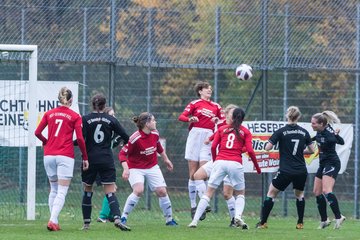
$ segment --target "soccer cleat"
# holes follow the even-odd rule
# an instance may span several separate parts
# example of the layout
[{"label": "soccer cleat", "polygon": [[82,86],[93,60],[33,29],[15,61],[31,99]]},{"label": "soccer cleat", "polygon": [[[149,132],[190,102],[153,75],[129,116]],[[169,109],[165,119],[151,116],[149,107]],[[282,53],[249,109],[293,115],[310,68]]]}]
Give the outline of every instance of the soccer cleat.
[{"label": "soccer cleat", "polygon": [[50,231],[59,231],[60,229],[60,228],[59,224],[54,223],[51,221],[49,221],[47,225],[47,229]]},{"label": "soccer cleat", "polygon": [[[196,207],[192,208],[191,209],[191,218],[193,219],[196,212],[197,207],[196,209]],[[199,220],[202,221],[206,218],[206,209],[201,216]]]},{"label": "soccer cleat", "polygon": [[166,226],[177,226],[178,225],[176,221],[173,219],[170,221],[166,222]]},{"label": "soccer cleat", "polygon": [[90,224],[89,223],[85,223],[81,229],[81,230],[86,231],[90,229]]},{"label": "soccer cleat", "polygon": [[190,228],[196,228],[197,227],[197,223],[193,221],[187,226]]},{"label": "soccer cleat", "polygon": [[131,228],[129,227],[125,224],[121,223],[121,220],[119,219],[115,219],[114,224],[115,227],[120,229],[122,231],[131,231]]},{"label": "soccer cleat", "polygon": [[96,221],[98,222],[105,223],[107,222],[107,219],[105,219],[98,217]]},{"label": "soccer cleat", "polygon": [[126,225],[127,221],[127,218],[125,217],[121,217],[120,222],[121,220],[121,223]]},{"label": "soccer cleat", "polygon": [[208,213],[212,211],[212,210],[211,206],[207,206],[205,210],[206,213]]},{"label": "soccer cleat", "polygon": [[200,217],[199,220],[201,221],[205,220],[206,216],[206,209]]},{"label": "soccer cleat", "polygon": [[299,223],[296,225],[296,229],[304,229],[304,224],[303,223]]},{"label": "soccer cleat", "polygon": [[267,223],[261,224],[261,222],[259,222],[256,224],[256,228],[259,229],[267,229],[268,227]]},{"label": "soccer cleat", "polygon": [[192,207],[194,208],[191,208],[191,219],[193,219],[196,212],[196,207]]},{"label": "soccer cleat", "polygon": [[230,227],[236,227],[236,226],[234,218],[232,218],[230,223],[229,226]]},{"label": "soccer cleat", "polygon": [[331,222],[328,218],[326,221],[321,221],[319,227],[316,229],[323,229],[329,226],[330,226]]},{"label": "soccer cleat", "polygon": [[235,226],[244,229],[242,230],[246,230],[248,229],[248,225],[240,218],[236,218],[236,217],[234,218]]},{"label": "soccer cleat", "polygon": [[334,229],[339,229],[344,221],[346,220],[346,217],[342,215],[341,216],[339,219],[335,219],[335,222]]}]

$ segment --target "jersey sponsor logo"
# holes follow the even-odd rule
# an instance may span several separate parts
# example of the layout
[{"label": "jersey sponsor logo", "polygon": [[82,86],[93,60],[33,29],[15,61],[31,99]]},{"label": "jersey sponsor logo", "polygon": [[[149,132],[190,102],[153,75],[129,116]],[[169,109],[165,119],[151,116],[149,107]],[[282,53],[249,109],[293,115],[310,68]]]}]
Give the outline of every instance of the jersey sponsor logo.
[{"label": "jersey sponsor logo", "polygon": [[204,116],[211,118],[215,117],[215,114],[212,112],[213,111],[205,108],[201,108],[203,109],[199,109],[197,112]]},{"label": "jersey sponsor logo", "polygon": [[140,154],[144,155],[148,155],[146,156],[154,154],[156,152],[156,148],[152,146],[152,147],[147,148],[143,151],[140,151]]}]

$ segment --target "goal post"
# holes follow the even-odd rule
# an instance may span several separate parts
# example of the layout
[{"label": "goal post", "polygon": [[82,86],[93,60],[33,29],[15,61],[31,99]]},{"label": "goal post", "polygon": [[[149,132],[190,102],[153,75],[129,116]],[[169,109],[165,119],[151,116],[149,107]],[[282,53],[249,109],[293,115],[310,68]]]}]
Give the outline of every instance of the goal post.
[{"label": "goal post", "polygon": [[36,138],[34,134],[36,127],[37,116],[36,99],[37,77],[38,57],[38,49],[37,45],[22,45],[4,44],[0,44],[0,51],[3,55],[7,52],[26,52],[30,53],[29,64],[29,78],[28,85],[29,83],[28,94],[28,141],[27,148],[28,146],[27,157],[27,206],[26,210],[27,220],[35,220],[36,186]]}]

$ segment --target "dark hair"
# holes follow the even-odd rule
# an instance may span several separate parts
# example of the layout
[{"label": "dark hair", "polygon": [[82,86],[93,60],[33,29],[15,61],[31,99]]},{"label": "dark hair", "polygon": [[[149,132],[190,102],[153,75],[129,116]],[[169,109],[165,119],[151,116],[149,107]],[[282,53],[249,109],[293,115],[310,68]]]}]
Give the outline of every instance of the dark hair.
[{"label": "dark hair", "polygon": [[244,119],[245,115],[245,113],[243,109],[241,108],[235,108],[233,112],[232,120],[233,120],[232,124],[231,125],[235,131],[237,137],[240,138],[240,135],[239,130],[242,123]]},{"label": "dark hair", "polygon": [[144,112],[142,113],[138,116],[134,116],[132,119],[134,123],[135,123],[139,130],[143,129],[148,121],[149,122],[150,122],[153,116],[154,115],[148,112]]},{"label": "dark hair", "polygon": [[199,81],[201,82],[197,82],[194,88],[195,91],[198,97],[200,97],[200,95],[199,91],[205,88],[207,88],[211,85],[207,82]]},{"label": "dark hair", "polygon": [[106,99],[104,95],[100,94],[95,94],[92,98],[91,102],[92,104],[93,110],[100,112],[98,111],[103,111],[105,107],[106,101]]}]

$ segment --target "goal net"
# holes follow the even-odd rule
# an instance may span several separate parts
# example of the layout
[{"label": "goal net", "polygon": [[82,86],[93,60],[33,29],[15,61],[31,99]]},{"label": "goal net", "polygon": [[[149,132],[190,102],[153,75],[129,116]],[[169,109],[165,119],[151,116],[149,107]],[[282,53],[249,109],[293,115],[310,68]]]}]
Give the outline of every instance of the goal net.
[{"label": "goal net", "polygon": [[35,220],[36,164],[36,139],[34,135],[37,119],[36,99],[37,91],[37,45],[16,45],[0,44],[0,140],[0,201],[1,209],[0,214],[10,219],[22,210],[27,220]]}]

